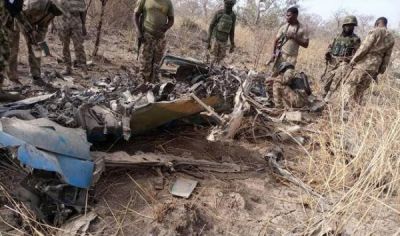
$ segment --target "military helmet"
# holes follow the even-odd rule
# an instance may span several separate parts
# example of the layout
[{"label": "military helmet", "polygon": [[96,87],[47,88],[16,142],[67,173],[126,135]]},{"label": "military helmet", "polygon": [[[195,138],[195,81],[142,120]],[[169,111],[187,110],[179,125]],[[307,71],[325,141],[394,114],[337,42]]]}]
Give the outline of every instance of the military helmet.
[{"label": "military helmet", "polygon": [[288,62],[283,62],[279,65],[278,70],[279,74],[283,73],[288,69],[294,69],[295,67],[294,65]]},{"label": "military helmet", "polygon": [[224,0],[224,4],[235,5],[236,4],[236,0]]},{"label": "military helmet", "polygon": [[356,26],[358,25],[358,22],[356,16],[351,15],[346,17],[345,17],[343,21],[342,26],[347,25],[351,25],[349,24]]}]

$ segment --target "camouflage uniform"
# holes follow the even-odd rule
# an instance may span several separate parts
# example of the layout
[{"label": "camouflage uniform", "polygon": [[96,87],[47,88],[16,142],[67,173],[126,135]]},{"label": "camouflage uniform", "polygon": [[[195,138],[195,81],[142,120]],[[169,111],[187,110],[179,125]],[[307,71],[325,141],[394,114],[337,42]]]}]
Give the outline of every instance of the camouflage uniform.
[{"label": "camouflage uniform", "polygon": [[304,25],[300,23],[297,25],[290,25],[288,22],[279,29],[276,37],[282,41],[283,39],[283,45],[281,45],[280,53],[272,69],[272,74],[277,76],[278,72],[278,68],[280,64],[284,62],[288,62],[295,66],[297,63],[297,59],[300,45],[293,39],[286,40],[286,35],[289,34],[298,35],[296,36],[304,41],[309,39],[308,34]]},{"label": "camouflage uniform", "polygon": [[346,92],[351,102],[355,102],[361,104],[365,91],[368,89],[373,79],[377,79],[378,74],[383,74],[386,70],[389,64],[395,41],[393,35],[386,28],[376,27],[375,29],[371,30],[350,62],[354,66],[347,80],[347,87]]},{"label": "camouflage uniform", "polygon": [[66,67],[66,73],[71,73],[72,63],[71,59],[70,44],[72,39],[75,51],[75,57],[79,66],[86,72],[86,57],[84,45],[83,24],[83,18],[86,11],[86,6],[84,0],[69,0],[64,2],[63,10],[68,13],[58,17],[56,17],[55,23],[58,31],[60,40],[63,46],[63,61]]},{"label": "camouflage uniform", "polygon": [[140,14],[143,18],[143,44],[140,53],[140,71],[139,75],[142,80],[151,82],[157,80],[159,76],[159,70],[160,64],[166,50],[165,27],[168,21],[168,17],[174,17],[174,12],[172,2],[169,0],[140,0],[135,12]]},{"label": "camouflage uniform", "polygon": [[[214,16],[210,24],[209,30],[209,34],[208,43],[210,43],[212,37],[213,39],[212,52],[213,58],[211,64],[219,64],[226,56],[226,52],[228,48],[228,41],[230,38],[231,48],[235,47],[234,46],[234,36],[235,32],[236,16],[233,11],[229,14],[225,13],[225,9],[220,9],[222,10],[217,11]],[[229,2],[230,4],[234,4],[234,2]]]},{"label": "camouflage uniform", "polygon": [[7,63],[9,56],[10,52],[9,51],[9,47],[6,29],[5,28],[5,23],[7,16],[6,10],[4,5],[4,1],[0,1],[0,52],[0,90],[1,88],[4,80],[6,68],[7,68]]},{"label": "camouflage uniform", "polygon": [[[18,20],[18,25],[14,24],[14,28],[10,30],[11,54],[9,62],[10,66],[10,77],[16,78],[17,74],[18,57],[19,49],[20,31],[22,30],[28,49],[28,57],[31,75],[35,79],[40,78],[41,74],[41,50],[37,43],[44,41],[46,36],[48,27],[51,21],[54,17],[53,13],[50,12],[51,0],[29,0],[24,3],[23,13]],[[33,41],[31,36],[33,36],[26,31],[34,30],[36,33],[36,42]]]},{"label": "camouflage uniform", "polygon": [[333,42],[329,47],[329,54],[331,57],[329,61],[327,61],[327,72],[322,78],[324,90],[324,97],[329,93],[333,93],[339,86],[343,77],[345,76],[349,68],[349,63],[351,58],[359,47],[361,42],[360,38],[355,34],[347,36],[342,34],[335,38]]},{"label": "camouflage uniform", "polygon": [[274,79],[273,88],[273,98],[275,106],[279,108],[283,107],[288,108],[302,108],[308,104],[308,96],[304,90],[295,90],[290,87],[291,82],[297,77],[295,70],[291,69],[287,69],[285,73],[279,76]]}]

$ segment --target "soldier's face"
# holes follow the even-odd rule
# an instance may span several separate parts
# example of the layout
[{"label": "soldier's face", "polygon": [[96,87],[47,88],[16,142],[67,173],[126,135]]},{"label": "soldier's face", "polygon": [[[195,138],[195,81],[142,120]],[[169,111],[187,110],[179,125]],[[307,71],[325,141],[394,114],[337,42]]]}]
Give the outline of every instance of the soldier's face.
[{"label": "soldier's face", "polygon": [[353,33],[354,31],[355,26],[350,24],[345,25],[343,27],[343,31],[347,34]]},{"label": "soldier's face", "polygon": [[232,4],[227,3],[226,5],[225,3],[225,10],[228,12],[232,12],[233,8],[234,5]]},{"label": "soldier's face", "polygon": [[288,23],[295,23],[297,20],[297,15],[290,12],[287,12],[286,15],[286,19]]}]

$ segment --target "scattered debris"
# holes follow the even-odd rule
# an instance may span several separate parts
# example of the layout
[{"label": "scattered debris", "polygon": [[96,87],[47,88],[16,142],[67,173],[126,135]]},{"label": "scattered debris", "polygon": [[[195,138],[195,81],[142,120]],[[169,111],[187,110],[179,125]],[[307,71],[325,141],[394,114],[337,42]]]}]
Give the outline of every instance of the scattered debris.
[{"label": "scattered debris", "polygon": [[82,235],[86,235],[86,233],[89,228],[91,222],[97,218],[97,214],[92,211],[80,216],[70,220],[66,223],[63,226],[56,236],[69,236]]},{"label": "scattered debris", "polygon": [[198,182],[193,180],[182,178],[178,178],[171,188],[170,191],[171,194],[175,196],[186,198],[189,198],[192,193],[196,187],[198,183]]}]

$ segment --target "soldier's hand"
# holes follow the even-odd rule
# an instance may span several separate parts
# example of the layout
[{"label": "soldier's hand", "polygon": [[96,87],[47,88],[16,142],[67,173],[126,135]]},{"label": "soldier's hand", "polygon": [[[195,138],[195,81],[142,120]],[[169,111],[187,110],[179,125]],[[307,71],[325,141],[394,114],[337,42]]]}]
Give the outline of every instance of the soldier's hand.
[{"label": "soldier's hand", "polygon": [[326,61],[330,61],[332,58],[332,56],[330,52],[327,52],[325,55],[325,59]]}]

